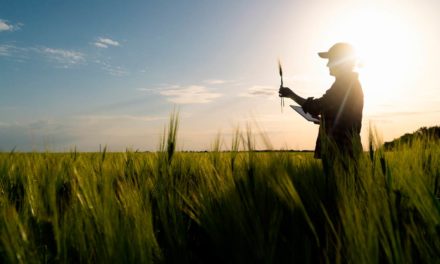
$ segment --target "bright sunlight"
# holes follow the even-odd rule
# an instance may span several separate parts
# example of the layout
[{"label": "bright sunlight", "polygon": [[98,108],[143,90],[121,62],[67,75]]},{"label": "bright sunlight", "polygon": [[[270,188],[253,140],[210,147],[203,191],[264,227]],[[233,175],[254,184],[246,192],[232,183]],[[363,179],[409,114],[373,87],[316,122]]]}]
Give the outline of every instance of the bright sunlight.
[{"label": "bright sunlight", "polygon": [[416,36],[417,32],[414,28],[414,24],[406,18],[397,15],[397,13],[381,9],[364,8],[348,12],[344,9],[344,14],[348,14],[348,16],[342,17],[334,27],[335,30],[334,35],[354,45],[357,51],[360,61],[360,65],[359,70],[364,88],[364,92],[369,101],[375,104],[386,102],[392,98],[395,100],[404,95],[409,86],[404,83],[414,78],[420,63],[419,49]]}]

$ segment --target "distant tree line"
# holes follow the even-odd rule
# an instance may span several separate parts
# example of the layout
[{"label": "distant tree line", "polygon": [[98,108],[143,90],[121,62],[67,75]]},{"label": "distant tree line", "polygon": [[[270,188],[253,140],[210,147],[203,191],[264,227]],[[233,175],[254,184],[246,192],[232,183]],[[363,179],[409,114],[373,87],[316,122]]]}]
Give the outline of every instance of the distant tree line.
[{"label": "distant tree line", "polygon": [[416,140],[429,141],[433,140],[435,141],[440,140],[440,126],[436,126],[432,127],[422,127],[412,133],[407,133],[400,137],[389,142],[385,142],[383,147],[387,150],[391,150],[395,148],[400,145],[410,145]]}]

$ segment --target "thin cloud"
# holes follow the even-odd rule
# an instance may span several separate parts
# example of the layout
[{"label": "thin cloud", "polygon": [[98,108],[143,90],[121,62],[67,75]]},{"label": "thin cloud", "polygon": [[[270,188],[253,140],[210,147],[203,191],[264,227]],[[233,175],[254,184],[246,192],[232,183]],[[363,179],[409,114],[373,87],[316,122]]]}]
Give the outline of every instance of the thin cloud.
[{"label": "thin cloud", "polygon": [[229,81],[218,79],[208,79],[210,80],[205,80],[204,83],[211,85],[215,85],[224,84],[228,82]]},{"label": "thin cloud", "polygon": [[210,92],[206,87],[202,86],[194,85],[189,86],[181,88],[174,88],[165,90],[160,92],[161,95],[168,97],[168,101],[178,104],[200,104],[209,103],[213,101],[213,100],[222,96],[222,94],[218,93]]},{"label": "thin cloud", "polygon": [[0,45],[0,56],[11,56],[13,52],[13,46],[7,45]]},{"label": "thin cloud", "polygon": [[120,43],[117,41],[113,40],[109,38],[104,38],[100,37],[95,43],[94,41],[94,45],[99,48],[108,48],[110,46],[120,46]]},{"label": "thin cloud", "polygon": [[102,44],[104,43],[96,42],[95,41],[94,45],[99,48],[108,48],[108,45]]},{"label": "thin cloud", "polygon": [[[72,146],[76,146],[81,149],[90,150],[95,150],[99,144],[109,144],[112,148],[117,147],[122,150],[131,145],[144,145],[145,138],[156,136],[159,138],[159,134],[155,127],[151,122],[158,122],[158,125],[169,118],[165,116],[145,115],[102,115],[64,116],[63,118],[46,120],[37,120],[27,123],[9,123],[0,122],[0,151],[5,151],[14,149],[26,151],[35,150],[35,151],[49,149],[59,151],[64,151]],[[154,150],[155,142],[147,144],[151,144],[150,148]]]},{"label": "thin cloud", "polygon": [[156,90],[158,89],[150,88],[138,88],[135,90],[142,92],[151,92]]},{"label": "thin cloud", "polygon": [[[140,92],[151,93],[157,92],[161,90],[160,88],[137,88],[136,90]],[[176,88],[178,88],[177,86]]]},{"label": "thin cloud", "polygon": [[118,121],[123,120],[138,121],[147,122],[167,119],[167,117],[155,116],[135,115],[87,115],[85,116],[79,116],[76,118],[83,120],[94,123],[96,122],[105,121]]},{"label": "thin cloud", "polygon": [[120,66],[115,66],[107,65],[103,67],[103,70],[107,71],[109,74],[115,76],[120,77],[129,75],[129,71],[128,71],[124,68]]},{"label": "thin cloud", "polygon": [[10,32],[19,30],[23,24],[19,23],[14,25],[9,23],[7,20],[4,20],[0,19],[0,32],[5,31],[10,31]]},{"label": "thin cloud", "polygon": [[11,124],[5,123],[0,121],[0,127],[9,127],[10,125]]},{"label": "thin cloud", "polygon": [[144,73],[148,72],[148,67],[146,67],[144,68],[139,70],[140,73]]},{"label": "thin cloud", "polygon": [[240,96],[245,97],[262,97],[260,96],[269,97],[276,95],[276,90],[274,87],[268,86],[260,86],[256,85],[258,86],[253,86],[247,90],[247,92],[240,94]]},{"label": "thin cloud", "polygon": [[370,114],[366,114],[365,117],[368,120],[380,123],[393,123],[395,118],[406,118],[412,116],[425,116],[429,114],[435,114],[440,113],[440,110],[435,110],[433,111],[428,111],[424,112],[416,111],[402,111],[386,112],[382,112]]},{"label": "thin cloud", "polygon": [[73,135],[69,132],[68,127],[65,123],[58,122],[54,120],[38,120],[28,123],[20,123],[8,124],[0,129],[0,150],[8,150],[16,148],[19,150],[29,151],[30,150],[42,150],[60,145],[69,144],[74,139]]},{"label": "thin cloud", "polygon": [[369,115],[368,116],[368,117],[373,118],[389,118],[394,117],[409,116],[424,115],[429,114],[440,113],[440,110],[436,110],[432,111],[428,111],[424,112],[416,111],[404,111],[386,112],[377,113]]},{"label": "thin cloud", "polygon": [[125,68],[124,67],[111,65],[110,63],[106,61],[97,60],[94,62],[98,64],[102,67],[100,68],[105,71],[111,75],[119,77],[126,76],[130,74],[130,72]]},{"label": "thin cloud", "polygon": [[23,62],[28,59],[31,54],[29,53],[34,51],[33,50],[32,48],[28,48],[18,47],[13,43],[11,44],[0,44],[0,57],[8,57],[16,61]]},{"label": "thin cloud", "polygon": [[57,62],[66,66],[78,64],[84,62],[85,62],[85,55],[82,53],[77,51],[61,49],[57,49],[45,47],[40,49],[40,52],[49,58]]},{"label": "thin cloud", "polygon": [[387,124],[393,123],[393,120],[392,119],[380,118],[370,118],[368,121],[375,123],[380,123],[385,124],[389,123]]},{"label": "thin cloud", "polygon": [[143,93],[157,93],[164,90],[164,85],[166,88],[166,90],[173,90],[182,88],[178,85],[162,84],[160,84],[156,87],[147,88],[145,87],[137,88],[136,90]]},{"label": "thin cloud", "polygon": [[0,47],[0,56],[4,56],[21,58],[25,58],[27,56],[26,54],[32,49],[26,48],[18,47],[13,44],[1,44]]}]

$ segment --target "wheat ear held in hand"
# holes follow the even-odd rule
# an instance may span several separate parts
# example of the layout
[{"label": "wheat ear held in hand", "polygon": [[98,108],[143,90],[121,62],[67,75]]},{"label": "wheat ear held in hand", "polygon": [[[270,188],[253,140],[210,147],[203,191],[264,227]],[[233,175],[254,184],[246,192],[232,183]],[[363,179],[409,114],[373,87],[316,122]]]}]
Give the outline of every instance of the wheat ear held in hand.
[{"label": "wheat ear held in hand", "polygon": [[[279,59],[278,60],[278,64],[279,72],[281,80],[281,87],[283,87],[283,75],[281,63]],[[282,96],[281,98],[281,112],[283,112],[284,103],[284,99]]]}]

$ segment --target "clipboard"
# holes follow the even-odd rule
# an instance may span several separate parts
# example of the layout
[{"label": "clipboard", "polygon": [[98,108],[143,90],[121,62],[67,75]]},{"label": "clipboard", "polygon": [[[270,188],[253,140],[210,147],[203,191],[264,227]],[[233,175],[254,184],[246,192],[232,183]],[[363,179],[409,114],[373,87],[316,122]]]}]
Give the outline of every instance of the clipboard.
[{"label": "clipboard", "polygon": [[311,114],[304,112],[303,108],[301,106],[291,105],[289,106],[305,119],[308,121],[312,122],[316,124],[320,124],[320,119],[316,117],[311,115]]}]

